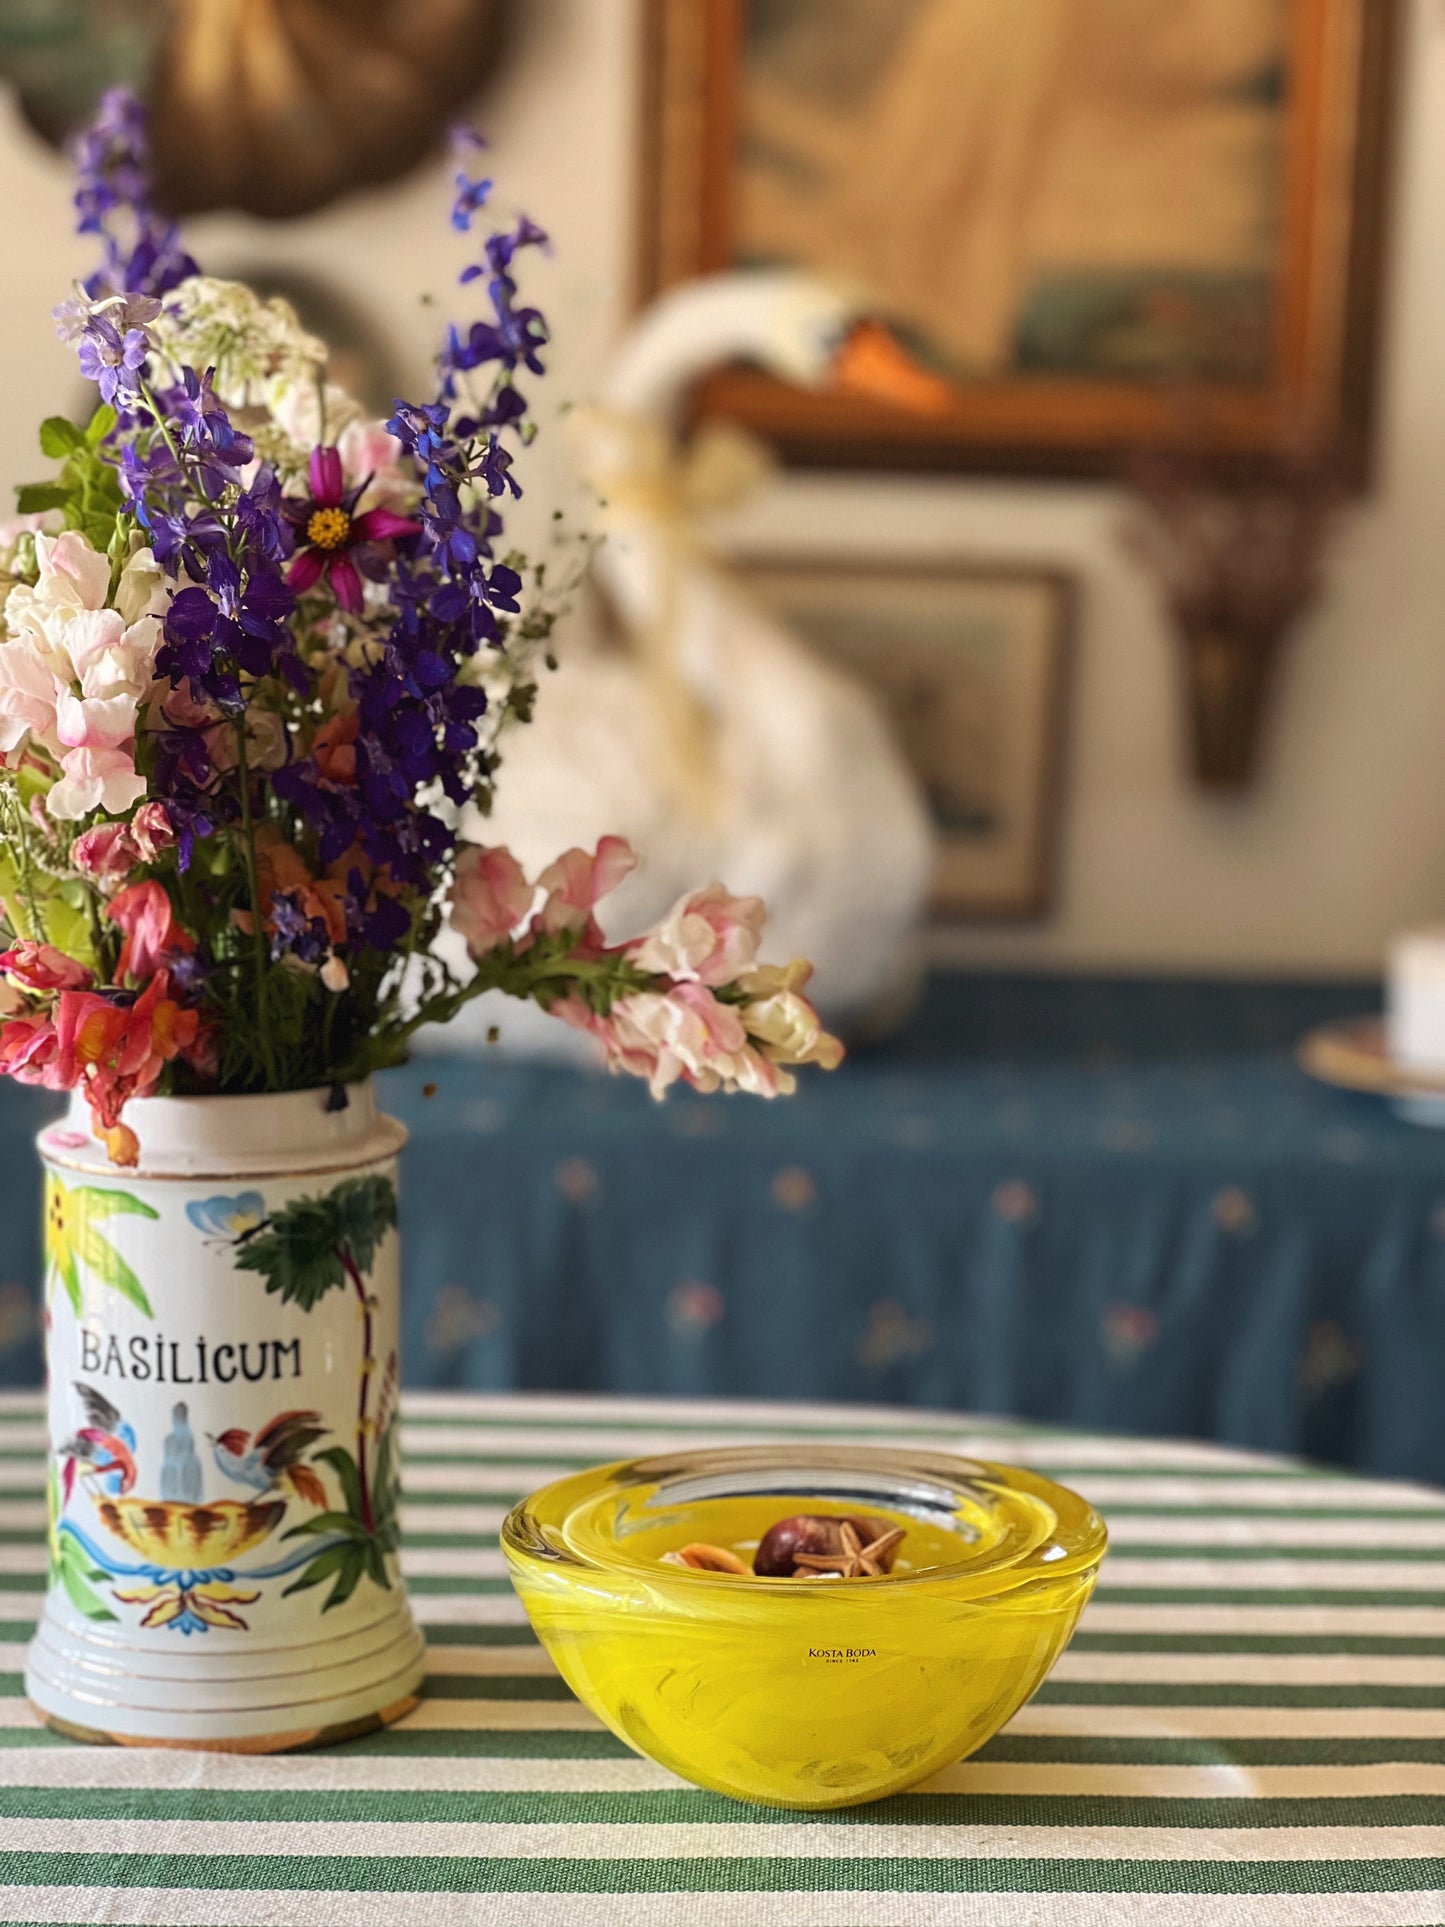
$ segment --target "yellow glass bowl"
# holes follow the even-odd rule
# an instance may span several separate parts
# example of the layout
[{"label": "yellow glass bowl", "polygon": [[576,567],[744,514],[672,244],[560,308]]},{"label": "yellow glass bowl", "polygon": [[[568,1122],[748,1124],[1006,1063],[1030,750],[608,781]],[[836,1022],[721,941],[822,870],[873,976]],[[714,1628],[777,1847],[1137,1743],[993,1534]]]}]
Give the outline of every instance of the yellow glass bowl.
[{"label": "yellow glass bowl", "polygon": [[[980,1747],[1034,1693],[1067,1642],[1091,1593],[1107,1543],[1103,1522],[1079,1496],[1027,1471],[936,1452],[803,1445],[711,1450],[616,1463],[557,1480],[518,1505],[504,1523],[501,1541],[515,1587],[539,1639],[574,1692],[620,1739],[698,1785],[741,1799],[802,1810],[846,1806],[897,1792]],[[728,1543],[717,1528],[749,1520],[753,1540],[774,1520],[808,1510],[896,1514],[931,1558],[944,1546],[946,1562],[872,1578],[810,1580],[732,1575],[663,1563],[660,1553],[696,1541]]]}]

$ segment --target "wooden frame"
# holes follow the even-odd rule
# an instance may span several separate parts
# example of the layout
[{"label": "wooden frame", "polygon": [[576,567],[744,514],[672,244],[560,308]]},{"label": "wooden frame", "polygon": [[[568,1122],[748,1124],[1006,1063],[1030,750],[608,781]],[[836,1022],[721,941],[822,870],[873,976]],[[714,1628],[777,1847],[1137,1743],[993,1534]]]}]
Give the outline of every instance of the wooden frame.
[{"label": "wooden frame", "polygon": [[[956,621],[983,619],[1007,620],[1012,597],[1015,633],[985,647],[1009,648],[1013,686],[994,678],[995,711],[977,719],[989,731],[988,746],[1021,758],[1024,768],[1004,771],[997,793],[1009,799],[1000,824],[952,828],[936,818],[940,845],[931,907],[936,918],[948,921],[1024,920],[1044,917],[1052,907],[1066,766],[1067,728],[1078,598],[1076,578],[1054,567],[1016,559],[989,562],[915,561],[875,564],[811,552],[734,557],[735,572],[749,592],[808,645],[875,689],[893,716],[902,749],[934,802],[939,771],[936,722],[947,715],[947,674],[931,688],[926,680],[909,691],[908,603],[926,620],[912,660],[946,659],[950,642],[938,639],[939,612],[950,595],[957,599]],[[868,596],[875,597],[880,647],[860,649],[860,623],[869,624]],[[927,722],[932,744],[916,740],[905,705]],[[1009,717],[1008,703],[1022,703],[1030,713]],[[851,647],[839,632],[852,626]]]},{"label": "wooden frame", "polygon": [[[1270,381],[1261,385],[1005,375],[958,385],[954,405],[940,416],[914,418],[866,399],[797,390],[752,369],[721,372],[700,391],[700,411],[731,415],[765,434],[793,461],[808,464],[1079,474],[1108,472],[1142,447],[1178,441],[1219,456],[1222,465],[1255,464],[1301,442],[1331,450],[1354,485],[1366,479],[1372,427],[1387,164],[1387,124],[1398,16],[1397,0],[1287,0],[1292,91],[1285,115],[1284,214]],[[647,0],[639,294],[644,302],[669,285],[732,265],[732,179],[746,0]]]}]

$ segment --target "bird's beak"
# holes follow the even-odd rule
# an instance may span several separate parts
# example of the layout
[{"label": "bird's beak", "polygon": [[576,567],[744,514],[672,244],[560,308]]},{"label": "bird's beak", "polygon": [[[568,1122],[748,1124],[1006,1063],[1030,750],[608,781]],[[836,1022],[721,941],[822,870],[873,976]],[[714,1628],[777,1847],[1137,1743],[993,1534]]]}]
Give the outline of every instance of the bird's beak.
[{"label": "bird's beak", "polygon": [[948,382],[928,371],[911,357],[890,331],[875,321],[856,322],[845,337],[830,367],[828,385],[833,392],[865,397],[915,414],[938,415],[951,407],[955,392]]}]

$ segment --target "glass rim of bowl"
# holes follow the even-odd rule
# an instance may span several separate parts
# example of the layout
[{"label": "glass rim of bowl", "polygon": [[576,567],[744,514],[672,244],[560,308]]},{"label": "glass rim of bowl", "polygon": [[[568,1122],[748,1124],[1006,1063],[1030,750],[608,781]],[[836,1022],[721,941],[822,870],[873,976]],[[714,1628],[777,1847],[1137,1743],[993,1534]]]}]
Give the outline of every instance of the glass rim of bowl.
[{"label": "glass rim of bowl", "polygon": [[[931,1449],[786,1442],[775,1445],[710,1447],[608,1462],[552,1480],[513,1507],[502,1526],[501,1545],[509,1560],[599,1574],[644,1576],[663,1585],[731,1590],[818,1599],[820,1587],[797,1579],[705,1570],[627,1554],[621,1540],[606,1541],[606,1553],[575,1542],[566,1529],[577,1512],[640,1485],[652,1485],[673,1505],[714,1498],[764,1496],[755,1483],[737,1490],[738,1477],[798,1473],[776,1487],[780,1496],[808,1497],[812,1475],[896,1480],[865,1490],[812,1491],[814,1499],[830,1506],[848,1502],[929,1516],[920,1508],[924,1495],[995,1499],[1000,1492],[1020,1494],[1052,1515],[1052,1530],[1034,1536],[1006,1531],[968,1558],[826,1585],[832,1599],[877,1589],[946,1587],[952,1597],[986,1598],[1030,1583],[1096,1570],[1108,1547],[1105,1523],[1081,1495],[1026,1468]],[[929,1509],[937,1520],[946,1508],[936,1503]]]}]

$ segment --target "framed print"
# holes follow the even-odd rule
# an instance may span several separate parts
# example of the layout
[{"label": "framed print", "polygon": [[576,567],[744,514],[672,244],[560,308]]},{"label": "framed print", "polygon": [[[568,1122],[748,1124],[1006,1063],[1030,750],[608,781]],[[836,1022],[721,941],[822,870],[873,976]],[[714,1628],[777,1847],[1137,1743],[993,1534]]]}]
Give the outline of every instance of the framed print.
[{"label": "framed print", "polygon": [[869,399],[795,389],[754,369],[724,371],[703,388],[700,407],[744,419],[797,461],[1068,473],[1105,471],[1142,446],[1180,440],[1230,461],[1255,462],[1303,442],[1335,452],[1354,480],[1363,478],[1371,415],[1394,0],[649,0],[641,282],[643,299],[694,275],[752,264],[796,265],[852,285],[920,361],[952,385],[951,405],[917,418]]},{"label": "framed print", "polygon": [[1011,563],[995,567],[927,566],[873,568],[820,558],[742,561],[738,573],[751,592],[804,642],[875,690],[928,799],[939,843],[932,906],[941,919],[1035,917],[1049,909],[1061,784],[1065,704],[1075,591],[1070,576]]}]

